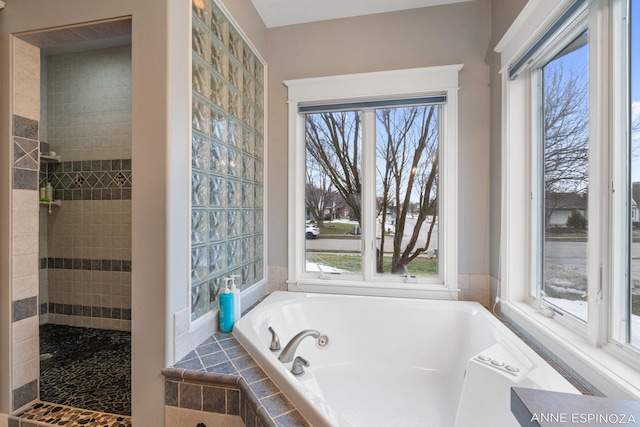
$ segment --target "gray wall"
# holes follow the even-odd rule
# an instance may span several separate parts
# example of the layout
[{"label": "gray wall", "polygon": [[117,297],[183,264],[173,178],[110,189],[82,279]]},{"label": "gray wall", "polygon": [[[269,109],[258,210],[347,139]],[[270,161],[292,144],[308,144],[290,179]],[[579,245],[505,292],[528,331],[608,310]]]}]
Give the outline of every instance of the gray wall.
[{"label": "gray wall", "polygon": [[[493,50],[527,2],[527,0],[491,0],[491,50],[488,54],[491,68],[490,80],[491,90],[491,144],[490,148],[491,168],[491,178],[490,182],[491,190],[490,220],[491,238],[490,244],[491,254],[490,273],[494,278],[499,278],[500,248],[501,204],[500,200],[501,196],[500,188],[501,182],[501,99],[502,95],[500,69],[500,55]],[[496,290],[494,285],[491,291],[491,302],[495,299]]]},{"label": "gray wall", "polygon": [[282,80],[462,63],[464,67],[460,73],[459,122],[459,229],[460,239],[459,274],[489,274],[489,68],[484,58],[491,42],[490,0],[477,0],[458,4],[273,28],[268,30],[269,98],[268,230],[271,237],[268,242],[269,266],[287,266],[287,193],[281,189],[287,188],[287,91]]}]

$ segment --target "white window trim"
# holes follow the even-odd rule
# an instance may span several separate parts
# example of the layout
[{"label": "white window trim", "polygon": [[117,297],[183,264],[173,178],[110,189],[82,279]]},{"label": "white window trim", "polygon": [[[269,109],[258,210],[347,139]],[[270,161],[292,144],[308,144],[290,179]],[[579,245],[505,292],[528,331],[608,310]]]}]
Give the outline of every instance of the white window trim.
[{"label": "white window trim", "polygon": [[[598,251],[589,255],[590,294],[600,295],[589,306],[589,327],[583,332],[565,324],[556,316],[552,319],[544,317],[538,310],[537,301],[531,296],[530,287],[534,273],[531,260],[536,258],[533,252],[532,201],[534,188],[531,155],[533,123],[532,98],[532,72],[523,72],[514,80],[509,79],[508,70],[562,13],[574,0],[530,0],[495,49],[501,54],[502,96],[502,144],[500,276],[500,290],[503,313],[553,352],[599,390],[609,397],[640,399],[640,359],[637,354],[614,340],[618,336],[609,321],[612,297],[616,299],[614,283],[623,276],[623,267],[611,264],[611,254],[619,256],[623,249],[618,241],[609,242],[609,237],[624,225],[619,220],[625,214],[615,198],[622,197],[624,192],[605,194],[617,180],[624,182],[621,171],[611,166],[626,154],[610,150],[609,144],[590,144],[590,161],[598,161],[594,185],[600,186],[600,195],[607,203],[590,198],[589,211],[599,220],[590,222]],[[612,31],[610,22],[621,15],[621,0],[602,1],[594,0],[589,16],[590,42],[590,70],[596,70],[596,76],[590,76],[590,137],[603,142],[620,138],[618,121],[625,108],[623,104],[610,101],[610,87],[620,88],[622,84],[619,53],[609,48],[620,42],[623,35]],[[593,277],[602,277],[603,288],[600,294],[599,280]],[[611,177],[609,169],[619,174]]]},{"label": "white window trim", "polygon": [[[442,66],[291,80],[283,82],[288,88],[288,136],[289,142],[288,179],[288,211],[289,217],[288,256],[289,290],[296,291],[341,293],[424,298],[457,299],[458,295],[457,277],[458,273],[458,202],[457,198],[458,156],[458,76],[463,64]],[[370,277],[358,275],[356,280],[345,275],[326,280],[318,275],[305,272],[305,237],[303,232],[305,223],[304,203],[305,197],[304,175],[305,171],[304,116],[298,113],[299,105],[316,103],[426,96],[435,93],[446,94],[447,100],[441,111],[442,117],[440,155],[441,173],[445,175],[441,181],[441,212],[445,212],[447,220],[442,223],[439,245],[443,261],[438,283],[428,284],[403,283],[388,281],[372,281]],[[363,242],[363,257],[370,257],[372,242]],[[364,221],[363,228],[368,227],[372,236],[373,225]],[[362,173],[375,173],[374,169],[366,171],[366,164]]]}]

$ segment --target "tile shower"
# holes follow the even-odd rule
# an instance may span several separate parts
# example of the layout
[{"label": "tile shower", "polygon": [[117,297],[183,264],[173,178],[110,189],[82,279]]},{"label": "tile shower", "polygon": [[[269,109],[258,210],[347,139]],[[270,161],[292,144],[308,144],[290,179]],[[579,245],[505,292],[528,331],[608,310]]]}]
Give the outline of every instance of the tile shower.
[{"label": "tile shower", "polygon": [[40,204],[40,261],[39,289],[41,374],[40,400],[102,412],[130,415],[131,256],[131,202],[132,180],[131,142],[131,45],[100,49],[43,56],[41,64],[41,114],[40,139],[42,155],[54,150],[55,158],[40,158],[39,187],[50,182],[54,189],[53,195],[60,205]]},{"label": "tile shower", "polygon": [[61,206],[52,206],[50,214],[45,204],[40,211],[40,299],[41,323],[52,323],[109,329],[130,330],[131,308],[131,90],[130,45],[104,49],[48,56],[42,67],[46,97],[42,104],[42,125],[41,140],[60,156],[60,162],[41,163],[40,185],[50,181],[54,189],[54,199],[61,200]]}]

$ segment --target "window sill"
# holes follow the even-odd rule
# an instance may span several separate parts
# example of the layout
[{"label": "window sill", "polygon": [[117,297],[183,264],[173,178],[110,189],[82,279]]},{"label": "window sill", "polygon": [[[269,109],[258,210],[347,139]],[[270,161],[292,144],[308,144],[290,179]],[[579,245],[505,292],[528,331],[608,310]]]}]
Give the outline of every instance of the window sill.
[{"label": "window sill", "polygon": [[370,282],[352,281],[335,278],[330,279],[304,279],[296,281],[288,281],[288,290],[292,291],[316,293],[338,293],[356,295],[376,296],[410,298],[436,299],[443,300],[458,300],[459,289],[455,289],[449,288],[443,285],[407,283],[397,282],[392,283],[386,282]]},{"label": "window sill", "polygon": [[610,347],[616,347],[613,343],[603,348],[596,348],[589,344],[586,339],[575,332],[568,329],[552,318],[546,318],[533,307],[528,304],[519,302],[503,302],[501,308],[503,315],[520,327],[534,339],[541,343],[559,359],[568,365],[578,374],[588,381],[606,396],[612,398],[640,400],[640,371],[619,358]]}]

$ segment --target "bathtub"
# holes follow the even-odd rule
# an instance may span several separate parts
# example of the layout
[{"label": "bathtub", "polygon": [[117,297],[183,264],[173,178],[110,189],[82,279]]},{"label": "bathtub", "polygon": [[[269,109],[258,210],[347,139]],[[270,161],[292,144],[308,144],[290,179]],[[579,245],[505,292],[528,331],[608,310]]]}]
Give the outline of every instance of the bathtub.
[{"label": "bathtub", "polygon": [[[313,426],[366,427],[381,426],[460,427],[519,426],[510,411],[510,387],[515,386],[578,393],[576,389],[481,305],[473,302],[440,301],[377,297],[331,295],[290,292],[274,292],[236,323],[233,334]],[[315,329],[328,337],[328,344],[322,348],[313,337],[304,338],[296,353],[310,362],[303,375],[295,377],[290,371],[292,363],[284,364],[278,360],[279,351],[270,351],[271,336],[268,327],[275,329],[283,348],[294,335],[305,329]]]}]

